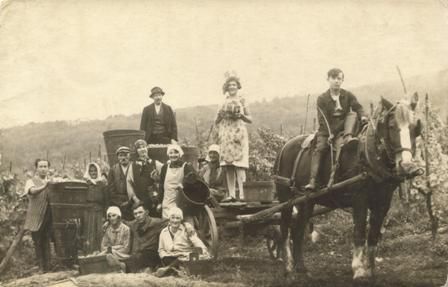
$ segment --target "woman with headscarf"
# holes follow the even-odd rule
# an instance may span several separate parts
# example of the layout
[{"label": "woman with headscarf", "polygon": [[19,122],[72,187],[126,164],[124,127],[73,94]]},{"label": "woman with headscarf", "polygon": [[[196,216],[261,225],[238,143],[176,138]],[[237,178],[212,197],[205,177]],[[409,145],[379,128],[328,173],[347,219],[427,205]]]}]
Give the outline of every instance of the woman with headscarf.
[{"label": "woman with headscarf", "polygon": [[244,98],[238,94],[238,90],[242,88],[239,78],[233,76],[228,77],[223,86],[223,93],[227,96],[222,106],[219,108],[215,122],[218,129],[218,141],[220,146],[221,156],[221,165],[225,167],[226,172],[227,186],[230,195],[224,201],[231,201],[236,199],[236,182],[238,185],[240,199],[244,199],[243,187],[243,183],[246,179],[246,170],[249,166],[249,140],[246,123],[253,123],[247,107]]},{"label": "woman with headscarf", "polygon": [[89,209],[88,216],[87,231],[89,240],[86,247],[88,253],[100,250],[102,232],[101,230],[105,215],[107,198],[106,187],[107,180],[101,175],[101,170],[98,164],[94,162],[92,162],[87,165],[83,179],[87,182],[88,186],[87,200],[93,207]]},{"label": "woman with headscarf", "polygon": [[101,173],[101,169],[99,165],[98,164],[94,162],[90,162],[87,166],[83,177],[86,182],[94,185],[101,184],[101,183],[105,184],[107,181],[103,174]]},{"label": "woman with headscarf", "polygon": [[169,159],[166,164],[164,164],[161,170],[160,179],[159,197],[162,202],[162,218],[169,218],[168,210],[173,207],[177,207],[177,204],[176,204],[178,193],[182,191],[183,187],[183,183],[184,177],[191,173],[196,173],[192,165],[181,160],[181,158],[183,155],[183,150],[178,144],[172,144],[167,146],[167,154]]},{"label": "woman with headscarf", "polygon": [[118,260],[129,258],[130,250],[131,235],[130,228],[122,222],[120,208],[116,206],[110,206],[107,210],[107,217],[108,223],[105,227],[104,235],[102,240],[101,247],[101,253],[106,254],[106,258],[110,266],[117,266]]},{"label": "woman with headscarf", "polygon": [[212,195],[217,201],[221,201],[225,196],[226,191],[225,184],[224,174],[223,169],[220,165],[220,150],[219,145],[213,144],[208,147],[208,153],[206,159],[207,163],[200,169],[199,174],[203,179],[208,186]]},{"label": "woman with headscarf", "polygon": [[181,209],[173,206],[168,212],[169,221],[168,226],[163,229],[160,234],[159,245],[159,250],[158,248],[159,255],[162,260],[163,265],[170,265],[174,260],[189,261],[191,253],[195,253],[196,249],[200,250],[201,258],[208,258],[209,254],[207,248],[197,235],[197,232],[189,232],[182,221],[183,221],[183,213]]}]

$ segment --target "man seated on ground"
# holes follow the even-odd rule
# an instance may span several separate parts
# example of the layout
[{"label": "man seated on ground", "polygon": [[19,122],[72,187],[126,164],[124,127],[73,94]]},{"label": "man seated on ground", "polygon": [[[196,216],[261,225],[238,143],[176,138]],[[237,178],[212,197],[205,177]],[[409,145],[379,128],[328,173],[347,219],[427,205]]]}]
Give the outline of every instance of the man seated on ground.
[{"label": "man seated on ground", "polygon": [[208,148],[208,154],[206,159],[207,163],[200,169],[199,174],[204,180],[207,184],[210,190],[211,195],[218,201],[221,201],[225,196],[226,192],[224,176],[224,173],[220,164],[220,149],[218,145],[214,144]]},{"label": "man seated on ground", "polygon": [[127,273],[135,273],[140,271],[145,268],[149,268],[151,271],[160,264],[160,258],[158,254],[158,244],[160,231],[167,225],[167,220],[162,220],[164,219],[150,217],[147,210],[142,203],[133,209],[135,220],[130,222],[130,226],[133,238],[132,242],[131,255],[128,259],[121,261],[116,260],[116,264],[120,266],[121,269]]},{"label": "man seated on ground", "polygon": [[130,247],[130,228],[122,222],[121,217],[121,213],[120,209],[116,206],[112,206],[108,208],[107,213],[108,224],[107,224],[105,229],[104,234],[101,245],[101,254],[107,254],[106,258],[110,266],[116,266],[116,261],[124,259],[129,257]]},{"label": "man seated on ground", "polygon": [[210,257],[207,248],[197,235],[195,231],[186,226],[182,223],[183,217],[183,213],[181,209],[173,206],[168,212],[169,216],[169,222],[168,226],[164,228],[160,234],[159,247],[158,251],[163,265],[170,267],[178,267],[181,260],[182,261],[189,261],[191,256],[198,256],[202,259],[206,259]]}]

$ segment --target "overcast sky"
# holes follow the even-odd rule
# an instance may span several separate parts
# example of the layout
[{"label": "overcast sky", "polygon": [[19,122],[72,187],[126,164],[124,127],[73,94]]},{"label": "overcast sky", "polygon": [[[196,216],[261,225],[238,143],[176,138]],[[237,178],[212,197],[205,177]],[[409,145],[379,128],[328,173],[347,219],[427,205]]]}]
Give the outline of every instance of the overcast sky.
[{"label": "overcast sky", "polygon": [[406,77],[448,68],[448,0],[400,1],[206,1],[133,0],[111,1],[1,0],[3,6],[0,16],[0,105],[16,112],[10,119],[19,122],[85,118],[102,118],[116,113],[129,114],[141,112],[143,106],[150,103],[148,96],[151,86],[161,86],[166,92],[165,101],[176,108],[197,105],[218,103],[222,101],[221,89],[225,71],[235,71],[242,80],[243,92],[249,101],[319,92],[327,88],[326,73],[329,68],[340,67],[346,72],[345,86],[350,87],[387,80],[399,80],[394,66],[399,65]]}]

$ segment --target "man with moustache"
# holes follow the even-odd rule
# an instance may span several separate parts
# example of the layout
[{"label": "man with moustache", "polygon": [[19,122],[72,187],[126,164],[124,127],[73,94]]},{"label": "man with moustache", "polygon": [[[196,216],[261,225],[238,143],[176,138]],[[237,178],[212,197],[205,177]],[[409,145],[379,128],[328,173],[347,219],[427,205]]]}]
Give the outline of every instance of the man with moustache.
[{"label": "man with moustache", "polygon": [[136,195],[129,179],[132,173],[132,166],[130,160],[130,150],[127,146],[122,146],[117,149],[116,153],[118,158],[118,163],[112,166],[109,172],[107,189],[108,199],[107,206],[116,206],[120,207],[123,219],[128,221],[133,219],[132,206],[139,203],[140,201]]},{"label": "man with moustache", "polygon": [[177,142],[177,125],[175,115],[171,107],[162,102],[162,99],[165,93],[160,87],[153,87],[150,96],[154,102],[143,109],[141,120],[140,129],[146,132],[145,141],[149,144],[168,144]]}]

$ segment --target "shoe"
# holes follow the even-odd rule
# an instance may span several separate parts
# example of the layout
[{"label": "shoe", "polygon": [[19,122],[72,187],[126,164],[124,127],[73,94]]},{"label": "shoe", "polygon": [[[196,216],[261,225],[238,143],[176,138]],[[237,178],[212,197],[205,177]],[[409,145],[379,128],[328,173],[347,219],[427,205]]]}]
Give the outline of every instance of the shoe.
[{"label": "shoe", "polygon": [[236,199],[230,196],[228,197],[227,197],[221,201],[221,203],[236,202]]},{"label": "shoe", "polygon": [[158,268],[156,272],[155,271],[154,276],[159,277],[163,277],[167,275],[168,275],[169,272],[171,268],[170,266],[165,266],[167,267],[162,267]]},{"label": "shoe", "polygon": [[344,149],[349,150],[354,149],[357,145],[359,141],[359,139],[355,137],[349,136],[348,136],[344,139],[344,143],[343,145]]},{"label": "shoe", "polygon": [[311,178],[309,182],[305,187],[305,190],[310,191],[314,191],[316,188],[316,180],[313,178]]}]

